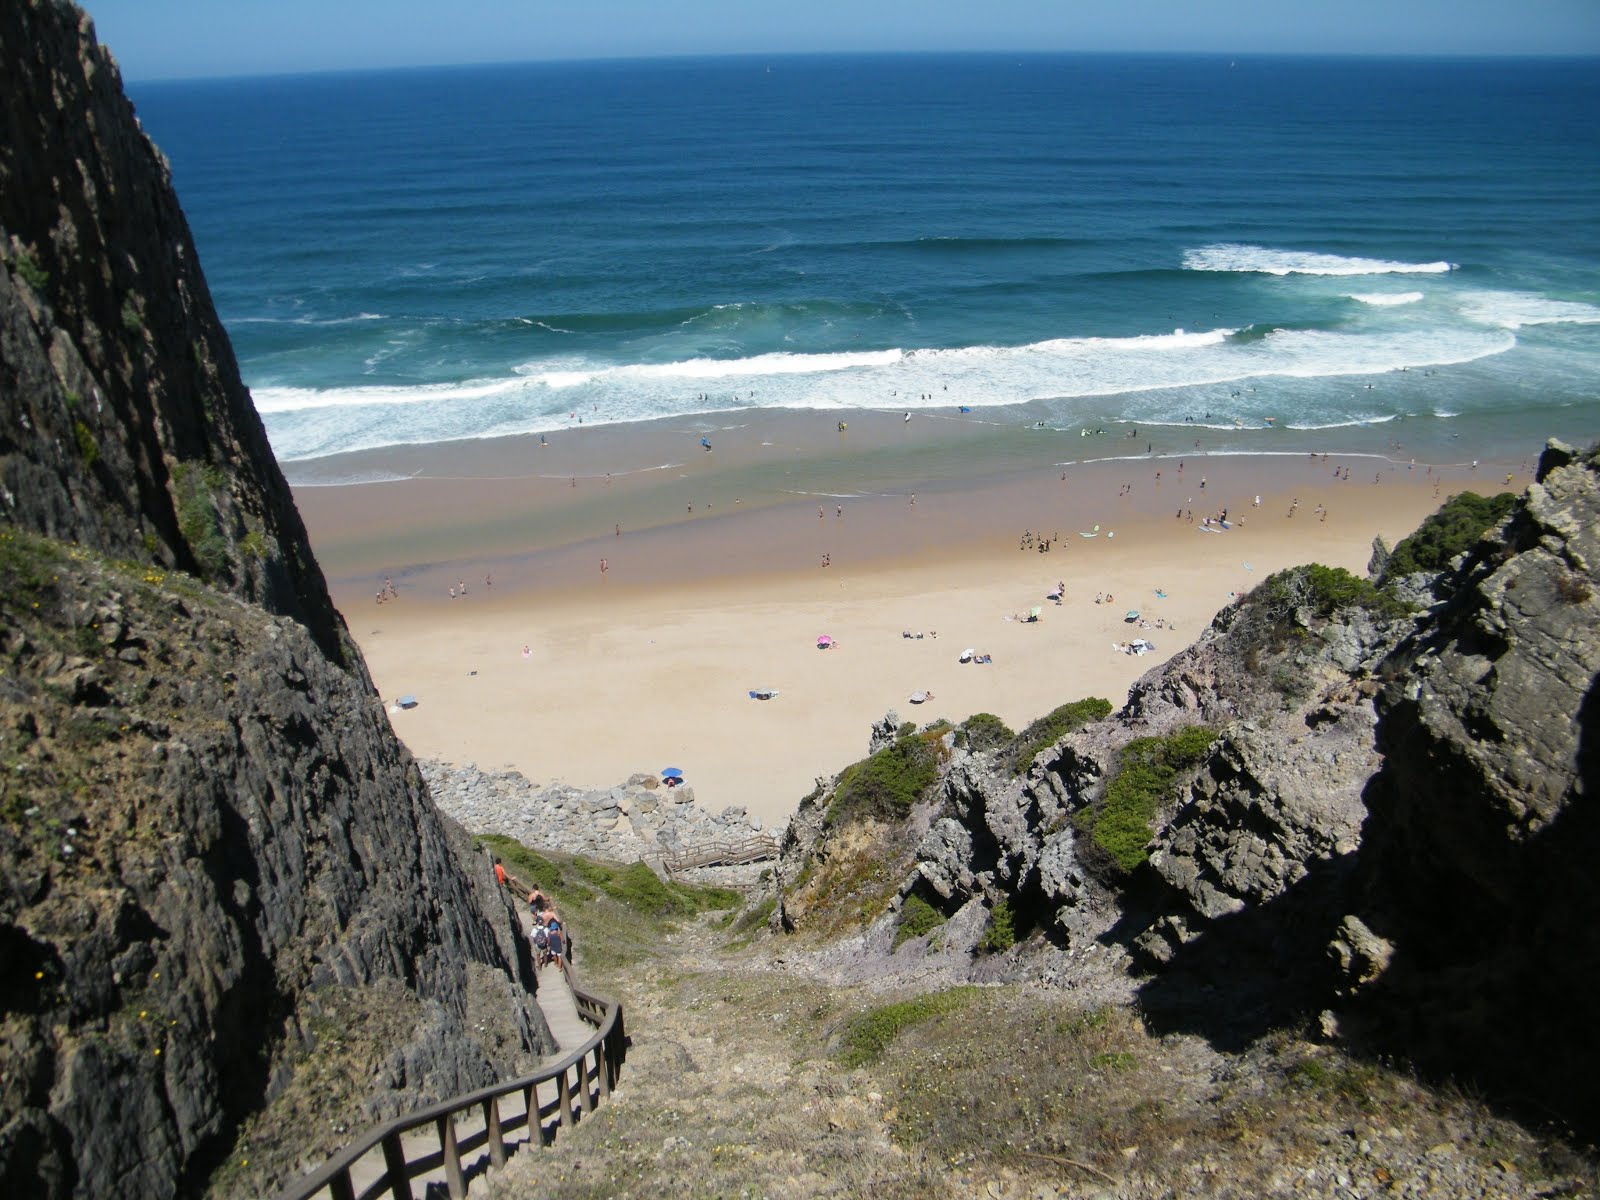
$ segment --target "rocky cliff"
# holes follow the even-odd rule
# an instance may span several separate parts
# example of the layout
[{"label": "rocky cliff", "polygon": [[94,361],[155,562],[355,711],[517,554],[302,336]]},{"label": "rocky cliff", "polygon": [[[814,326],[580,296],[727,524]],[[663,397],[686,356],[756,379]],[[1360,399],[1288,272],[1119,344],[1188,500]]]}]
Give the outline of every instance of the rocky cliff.
[{"label": "rocky cliff", "polygon": [[[775,924],[804,927],[840,853],[896,863],[898,886],[866,902],[866,943],[898,959],[925,950],[903,936],[920,918],[927,952],[980,950],[969,975],[1041,974],[1022,952],[1002,953],[1012,931],[1068,953],[1048,976],[1077,987],[1130,968],[1151,1027],[1201,1031],[1222,1048],[1239,1048],[1272,1028],[1309,1026],[1370,1051],[1486,1082],[1498,1093],[1592,1122],[1582,1088],[1600,1065],[1600,1040],[1586,1016],[1600,961],[1600,901],[1589,880],[1600,843],[1595,814],[1600,629],[1595,529],[1600,529],[1600,457],[1551,444],[1534,484],[1508,517],[1434,580],[1409,579],[1398,593],[1315,567],[1277,576],[1220,615],[1195,644],[1137,683],[1122,711],[1064,736],[1013,771],[1006,750],[975,749],[976,728],[947,730],[941,783],[889,831],[865,838],[831,812],[839,781],[805,802],[789,828]],[[1118,807],[1142,792],[1150,806],[1131,818]]]},{"label": "rocky cliff", "polygon": [[354,1126],[520,1069],[550,1047],[514,911],[464,834],[436,811],[416,767],[392,735],[364,668],[331,601],[214,312],[163,160],[139,130],[113,64],[80,11],[56,0],[18,0],[0,13],[0,573],[0,1191],[37,1196],[257,1195],[344,1140]]}]

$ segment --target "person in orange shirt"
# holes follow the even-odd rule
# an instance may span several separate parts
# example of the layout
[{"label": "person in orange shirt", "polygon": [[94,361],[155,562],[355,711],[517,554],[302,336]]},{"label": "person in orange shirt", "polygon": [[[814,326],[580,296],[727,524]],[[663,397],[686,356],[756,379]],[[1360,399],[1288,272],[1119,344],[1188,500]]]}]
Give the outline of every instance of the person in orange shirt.
[{"label": "person in orange shirt", "polygon": [[497,882],[502,888],[507,884],[507,874],[500,858],[497,857],[494,862],[494,870]]}]

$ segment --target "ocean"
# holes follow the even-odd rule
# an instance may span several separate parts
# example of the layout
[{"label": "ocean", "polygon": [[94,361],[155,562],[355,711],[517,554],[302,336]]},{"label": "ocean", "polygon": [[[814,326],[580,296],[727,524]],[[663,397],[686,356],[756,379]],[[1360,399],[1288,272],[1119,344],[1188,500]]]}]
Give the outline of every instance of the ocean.
[{"label": "ocean", "polygon": [[997,425],[1185,439],[1203,429],[1209,450],[1270,453],[1404,442],[1440,454],[1600,434],[1600,64],[1564,61],[968,55],[733,58],[533,64],[128,85],[145,128],[168,156],[215,300],[278,457],[288,465],[353,450],[676,417],[713,430],[753,408],[934,412]]}]

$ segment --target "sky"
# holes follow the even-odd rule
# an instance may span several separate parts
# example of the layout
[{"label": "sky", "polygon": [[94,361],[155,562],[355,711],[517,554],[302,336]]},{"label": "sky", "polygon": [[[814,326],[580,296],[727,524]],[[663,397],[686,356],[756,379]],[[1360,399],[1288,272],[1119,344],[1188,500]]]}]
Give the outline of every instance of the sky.
[{"label": "sky", "polygon": [[1397,55],[1600,55],[1600,0],[910,0],[809,0],[787,5],[761,0],[153,0],[84,0],[102,42],[111,48],[128,80],[145,80],[497,62],[694,55],[854,52],[1079,51]]}]

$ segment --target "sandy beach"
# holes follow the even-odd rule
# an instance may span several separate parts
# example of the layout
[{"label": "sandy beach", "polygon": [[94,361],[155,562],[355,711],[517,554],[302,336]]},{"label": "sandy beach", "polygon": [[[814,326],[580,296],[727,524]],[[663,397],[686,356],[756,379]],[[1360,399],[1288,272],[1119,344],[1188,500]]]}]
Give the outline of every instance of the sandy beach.
[{"label": "sandy beach", "polygon": [[[385,699],[414,694],[417,707],[392,714],[396,731],[416,755],[516,769],[535,781],[606,787],[636,772],[680,766],[702,806],[742,805],[766,821],[783,820],[815,781],[865,754],[869,725],[890,709],[919,722],[992,711],[1016,729],[1064,702],[1095,694],[1121,705],[1132,682],[1193,640],[1229,600],[1283,567],[1313,560],[1363,573],[1376,534],[1394,543],[1453,491],[1524,488],[1531,446],[1506,462],[1415,464],[1396,453],[1229,455],[1152,450],[1069,463],[1060,454],[1082,443],[951,427],[880,413],[848,415],[848,433],[833,429],[839,414],[756,414],[734,430],[616,425],[565,436],[415,447],[296,467],[296,495],[330,585]],[[332,478],[391,477],[384,482],[315,486],[315,471]],[[1139,636],[1156,650],[1138,657],[1113,648]],[[993,656],[986,666],[958,661],[966,648]],[[1212,532],[1203,521],[1226,510],[1230,529]],[[377,604],[386,576],[399,595]]]}]

